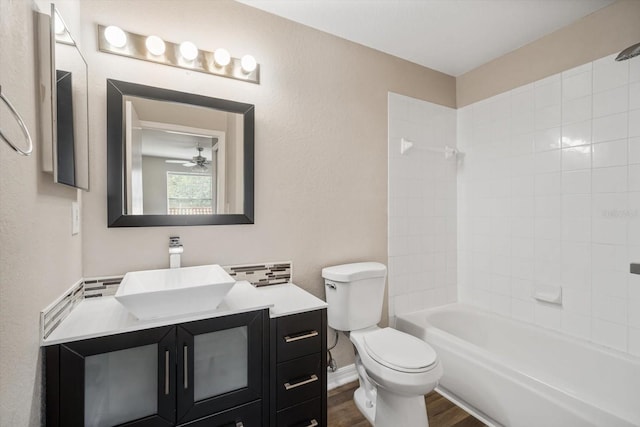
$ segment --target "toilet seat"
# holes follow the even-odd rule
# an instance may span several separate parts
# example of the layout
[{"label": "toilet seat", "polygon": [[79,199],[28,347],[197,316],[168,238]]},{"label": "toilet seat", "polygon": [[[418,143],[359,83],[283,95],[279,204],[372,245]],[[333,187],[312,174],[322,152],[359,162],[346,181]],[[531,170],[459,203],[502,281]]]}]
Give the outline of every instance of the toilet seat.
[{"label": "toilet seat", "polygon": [[437,356],[433,348],[425,342],[413,336],[396,330],[392,328],[382,328],[363,335],[364,348],[368,355],[375,361],[380,364],[396,371],[408,373],[416,373],[429,371],[436,364]]}]

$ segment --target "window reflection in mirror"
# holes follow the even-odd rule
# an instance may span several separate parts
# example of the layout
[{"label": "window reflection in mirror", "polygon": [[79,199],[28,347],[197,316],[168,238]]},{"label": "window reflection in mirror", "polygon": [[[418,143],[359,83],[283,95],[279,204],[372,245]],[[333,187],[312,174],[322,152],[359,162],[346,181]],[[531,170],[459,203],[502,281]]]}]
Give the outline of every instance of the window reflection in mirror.
[{"label": "window reflection in mirror", "polygon": [[199,106],[127,95],[123,97],[125,118],[125,147],[126,205],[125,210],[127,215],[187,215],[242,214],[244,203],[244,155],[243,151],[244,131],[244,114],[223,111]]}]

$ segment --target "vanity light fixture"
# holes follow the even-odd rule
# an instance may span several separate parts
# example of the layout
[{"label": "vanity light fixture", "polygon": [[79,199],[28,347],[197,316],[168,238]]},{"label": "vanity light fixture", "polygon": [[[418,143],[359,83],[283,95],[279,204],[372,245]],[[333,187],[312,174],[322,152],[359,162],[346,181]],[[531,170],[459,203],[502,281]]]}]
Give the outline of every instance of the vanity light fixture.
[{"label": "vanity light fixture", "polygon": [[117,48],[123,48],[127,43],[127,36],[125,32],[120,28],[116,26],[111,25],[111,26],[106,27],[104,31],[104,35],[107,41],[113,46]]},{"label": "vanity light fixture", "polygon": [[242,70],[246,73],[250,73],[254,71],[257,67],[257,63],[255,59],[252,55],[244,55],[241,59],[241,66]]},{"label": "vanity light fixture", "polygon": [[153,35],[146,37],[145,45],[147,49],[152,55],[157,56],[163,55],[165,53],[166,47],[165,43],[160,37]]},{"label": "vanity light fixture", "polygon": [[229,52],[225,49],[221,48],[215,50],[214,55],[214,60],[216,64],[217,65],[223,67],[227,66],[231,61],[231,57]]},{"label": "vanity light fixture", "polygon": [[57,35],[61,35],[65,33],[66,29],[66,27],[60,16],[59,16],[57,12],[56,12],[54,16],[54,26],[55,34]]},{"label": "vanity light fixture", "polygon": [[57,11],[53,12],[53,30],[55,38],[55,42],[74,46],[75,44],[71,36],[64,21]]},{"label": "vanity light fixture", "polygon": [[193,43],[189,41],[186,41],[181,43],[179,47],[180,53],[183,58],[188,61],[192,61],[196,59],[198,55],[198,50],[197,46]]},{"label": "vanity light fixture", "polygon": [[106,26],[98,25],[98,42],[99,50],[103,52],[191,70],[253,83],[260,84],[260,66],[252,55],[244,55],[242,59],[233,57],[226,49],[218,48],[213,52],[200,49],[192,42],[173,43],[155,35],[148,36],[125,31],[116,26]]}]

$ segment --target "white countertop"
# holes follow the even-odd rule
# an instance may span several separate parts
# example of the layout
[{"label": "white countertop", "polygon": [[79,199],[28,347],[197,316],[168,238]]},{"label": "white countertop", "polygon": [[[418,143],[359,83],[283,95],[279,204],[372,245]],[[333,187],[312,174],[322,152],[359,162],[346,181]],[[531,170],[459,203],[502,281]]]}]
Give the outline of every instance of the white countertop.
[{"label": "white countertop", "polygon": [[185,322],[223,316],[262,309],[269,308],[271,318],[294,314],[327,307],[327,303],[309,293],[292,283],[267,286],[257,288],[245,281],[238,281],[215,311],[183,316],[149,320],[139,320],[130,313],[112,296],[85,299],[78,304],[47,338],[42,340],[41,345],[46,346],[85,339],[111,335]]}]

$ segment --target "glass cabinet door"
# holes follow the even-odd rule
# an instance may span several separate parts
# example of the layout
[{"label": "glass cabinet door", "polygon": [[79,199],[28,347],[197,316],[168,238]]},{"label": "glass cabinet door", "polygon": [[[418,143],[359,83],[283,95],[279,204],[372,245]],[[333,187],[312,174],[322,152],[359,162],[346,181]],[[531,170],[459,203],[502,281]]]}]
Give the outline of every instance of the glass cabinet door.
[{"label": "glass cabinet door", "polygon": [[131,426],[169,426],[175,423],[175,382],[176,372],[175,327],[163,327],[148,330],[86,340],[60,345],[58,354],[60,371],[59,382],[60,391],[59,396],[59,426],[89,426],[93,427],[114,426],[126,423]]},{"label": "glass cabinet door", "polygon": [[177,371],[178,423],[186,422],[261,398],[263,385],[262,372],[268,372],[262,367],[268,358],[266,351],[266,335],[262,332],[268,316],[265,310],[181,324],[177,328],[178,373]]},{"label": "glass cabinet door", "polygon": [[158,387],[157,362],[158,344],[153,344],[89,356],[85,357],[85,391],[84,412],[85,426],[109,427],[156,414],[158,409],[157,392]]}]

